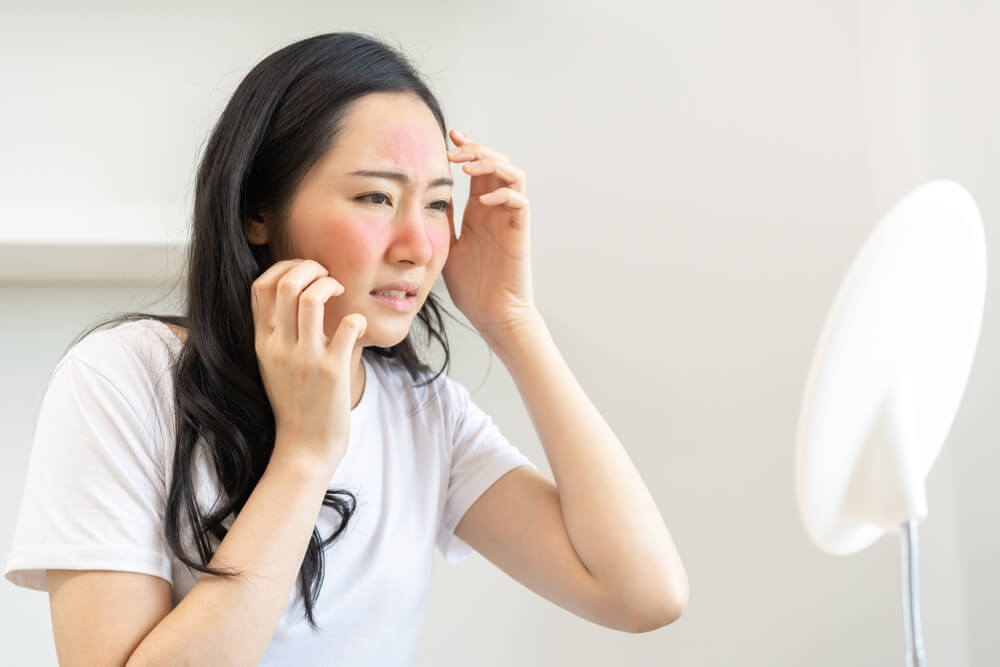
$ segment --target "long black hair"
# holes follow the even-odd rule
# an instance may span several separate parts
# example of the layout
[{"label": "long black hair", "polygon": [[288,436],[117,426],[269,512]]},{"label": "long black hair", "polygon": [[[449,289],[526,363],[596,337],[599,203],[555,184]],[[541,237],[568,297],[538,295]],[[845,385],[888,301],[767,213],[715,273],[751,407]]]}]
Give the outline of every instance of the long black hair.
[{"label": "long black hair", "polygon": [[[165,539],[179,561],[200,572],[221,576],[240,576],[237,570],[208,567],[214,552],[210,536],[221,542],[227,532],[222,521],[240,512],[263,474],[274,448],[275,420],[259,373],[250,300],[253,280],[284,254],[280,227],[271,230],[271,244],[250,245],[246,233],[248,223],[266,211],[272,220],[282,221],[292,195],[307,172],[334,145],[350,102],[373,92],[409,91],[419,96],[433,112],[447,141],[446,125],[439,104],[404,53],[366,34],[336,33],[311,37],[284,47],[259,62],[240,83],[210,135],[197,171],[191,239],[187,259],[185,316],[132,312],[106,319],[78,336],[74,342],[105,326],[147,318],[187,328],[187,336],[172,367],[176,413],[176,444],[165,515]],[[340,514],[340,526],[324,540],[315,527],[298,574],[307,622],[318,632],[312,611],[323,583],[324,549],[344,531],[356,508],[356,497],[347,490],[327,490],[322,504]],[[431,292],[417,315],[426,330],[426,343],[434,339],[443,348],[444,362],[435,375],[419,357],[410,332],[404,340],[391,348],[365,347],[363,354],[388,358],[406,368],[415,383],[429,384],[448,368],[450,353],[437,297]],[[198,505],[191,474],[197,447],[204,447],[224,493],[216,509],[205,512]],[[197,555],[186,553],[181,540],[182,526],[191,526]]]}]

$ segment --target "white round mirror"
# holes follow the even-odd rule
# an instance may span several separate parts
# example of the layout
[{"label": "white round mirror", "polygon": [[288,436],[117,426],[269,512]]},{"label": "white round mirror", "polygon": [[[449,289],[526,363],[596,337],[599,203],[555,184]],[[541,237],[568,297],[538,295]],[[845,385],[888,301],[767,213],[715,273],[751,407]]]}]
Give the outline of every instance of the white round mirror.
[{"label": "white round mirror", "polygon": [[948,435],[966,387],[980,333],[986,289],[986,254],[982,223],[975,203],[967,191],[952,181],[935,181],[922,186],[901,199],[872,231],[847,272],[831,306],[817,344],[805,388],[798,423],[795,463],[795,485],[799,510],[807,534],[821,550],[842,556],[864,549],[888,531],[903,533],[906,614],[916,628],[908,628],[908,655],[922,665],[916,597],[916,523],[927,516],[924,482]]}]

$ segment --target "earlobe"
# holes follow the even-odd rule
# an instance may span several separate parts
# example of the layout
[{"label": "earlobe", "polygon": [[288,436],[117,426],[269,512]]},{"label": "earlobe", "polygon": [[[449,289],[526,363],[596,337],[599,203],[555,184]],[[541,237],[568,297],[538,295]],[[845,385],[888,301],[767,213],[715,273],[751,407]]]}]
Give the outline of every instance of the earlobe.
[{"label": "earlobe", "polygon": [[268,228],[266,224],[256,219],[251,219],[247,227],[246,236],[250,243],[256,245],[264,245],[268,243],[269,239]]}]

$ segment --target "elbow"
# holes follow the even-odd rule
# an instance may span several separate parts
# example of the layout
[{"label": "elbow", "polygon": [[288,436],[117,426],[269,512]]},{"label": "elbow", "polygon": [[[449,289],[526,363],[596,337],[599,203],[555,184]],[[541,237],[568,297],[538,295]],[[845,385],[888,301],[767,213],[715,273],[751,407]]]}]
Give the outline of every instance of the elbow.
[{"label": "elbow", "polygon": [[637,634],[649,632],[662,628],[676,621],[681,617],[686,609],[686,602],[679,602],[675,604],[665,605],[654,612],[649,612],[632,620],[632,621],[625,629],[626,632]]},{"label": "elbow", "polygon": [[684,614],[687,608],[689,599],[689,587],[686,580],[682,584],[653,600],[649,600],[641,607],[642,611],[629,615],[630,621],[623,630],[635,634],[644,633],[659,629],[675,622]]}]

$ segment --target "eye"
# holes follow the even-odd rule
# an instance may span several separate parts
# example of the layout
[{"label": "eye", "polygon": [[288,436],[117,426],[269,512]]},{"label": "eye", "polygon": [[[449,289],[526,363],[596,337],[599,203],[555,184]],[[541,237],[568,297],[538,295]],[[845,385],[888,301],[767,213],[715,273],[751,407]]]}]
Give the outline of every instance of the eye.
[{"label": "eye", "polygon": [[450,202],[447,200],[440,200],[433,202],[430,206],[440,211],[447,211],[450,207]]},{"label": "eye", "polygon": [[385,194],[380,192],[376,192],[358,197],[357,199],[362,200],[368,201],[371,203],[378,205],[391,202],[391,199]]}]

